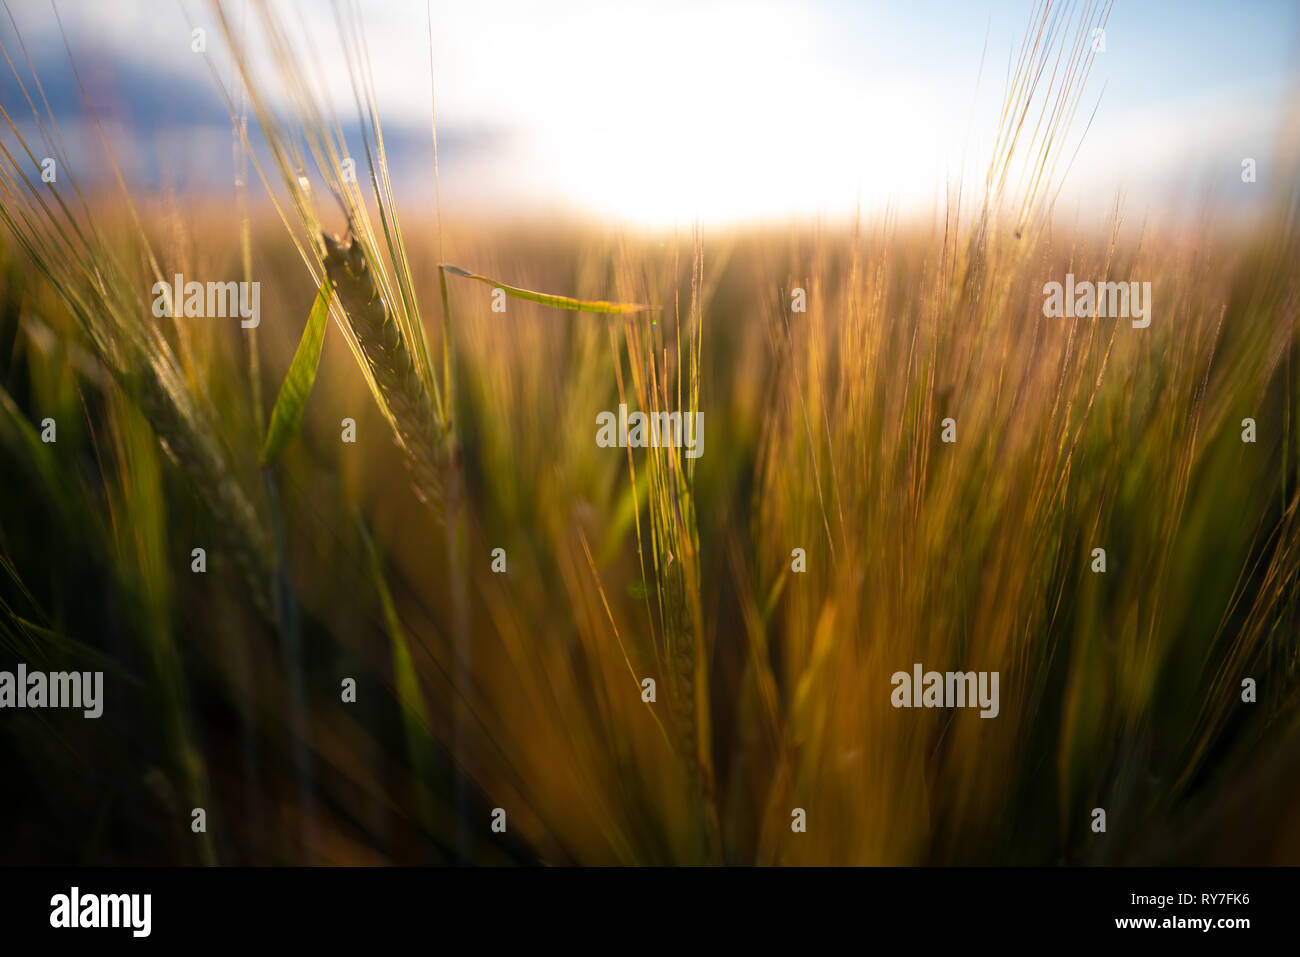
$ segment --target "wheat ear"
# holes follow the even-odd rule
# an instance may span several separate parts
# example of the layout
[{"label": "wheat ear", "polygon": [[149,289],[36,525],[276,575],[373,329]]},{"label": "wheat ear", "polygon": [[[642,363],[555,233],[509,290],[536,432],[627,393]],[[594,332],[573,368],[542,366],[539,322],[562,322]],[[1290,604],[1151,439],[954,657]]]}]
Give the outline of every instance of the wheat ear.
[{"label": "wheat ear", "polygon": [[373,381],[403,449],[419,496],[430,506],[441,503],[443,486],[441,475],[447,464],[444,445],[428,392],[421,381],[400,329],[375,283],[367,255],[360,241],[350,235],[339,239],[324,234],[326,271],[370,370]]},{"label": "wheat ear", "polygon": [[181,391],[175,384],[169,389],[165,374],[143,358],[128,370],[114,370],[118,382],[134,397],[165,451],[189,478],[199,498],[215,520],[215,529],[225,550],[231,556],[250,589],[250,595],[258,611],[269,621],[276,621],[272,591],[271,543],[259,524],[257,513],[218,446],[206,435],[189,410],[176,400]]}]

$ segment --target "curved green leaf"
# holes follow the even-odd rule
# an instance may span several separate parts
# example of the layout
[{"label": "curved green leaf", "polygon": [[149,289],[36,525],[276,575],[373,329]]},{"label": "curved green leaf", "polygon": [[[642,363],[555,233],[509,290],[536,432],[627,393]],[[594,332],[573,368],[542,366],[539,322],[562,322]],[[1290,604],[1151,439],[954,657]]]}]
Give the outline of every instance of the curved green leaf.
[{"label": "curved green leaf", "polygon": [[260,462],[263,467],[273,464],[298,432],[307,398],[314,383],[321,353],[330,304],[330,285],[327,279],[322,284],[288,372],[276,400]]},{"label": "curved green leaf", "polygon": [[534,302],[548,307],[605,314],[625,314],[659,310],[659,306],[630,303],[580,300],[569,297],[536,292],[509,285],[480,274],[473,273],[454,265],[443,263],[440,268],[453,275],[473,279],[504,291],[506,295],[519,299]]}]

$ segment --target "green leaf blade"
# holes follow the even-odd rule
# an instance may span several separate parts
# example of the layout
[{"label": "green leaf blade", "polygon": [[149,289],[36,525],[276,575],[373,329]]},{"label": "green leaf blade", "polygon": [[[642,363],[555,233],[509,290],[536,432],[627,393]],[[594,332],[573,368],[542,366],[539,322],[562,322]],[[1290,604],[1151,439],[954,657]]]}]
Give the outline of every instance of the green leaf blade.
[{"label": "green leaf blade", "polygon": [[606,301],[581,300],[570,297],[537,292],[501,282],[484,275],[471,272],[455,265],[444,263],[439,267],[453,275],[478,281],[495,288],[503,290],[506,295],[522,300],[533,302],[547,307],[603,314],[628,314],[659,310],[659,306],[634,303],[625,303]]},{"label": "green leaf blade", "polygon": [[321,354],[331,298],[330,284],[327,279],[320,288],[289,369],[276,400],[266,439],[259,461],[263,468],[276,462],[299,431],[306,402],[314,383]]}]

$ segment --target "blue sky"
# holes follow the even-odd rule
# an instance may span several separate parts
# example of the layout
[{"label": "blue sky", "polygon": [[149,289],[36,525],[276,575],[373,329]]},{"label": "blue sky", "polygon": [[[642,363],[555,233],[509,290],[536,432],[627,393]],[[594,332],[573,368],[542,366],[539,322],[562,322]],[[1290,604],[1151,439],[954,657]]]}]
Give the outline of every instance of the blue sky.
[{"label": "blue sky", "polygon": [[[992,143],[1005,72],[1035,5],[1032,0],[872,2],[785,0],[478,0],[431,4],[444,194],[449,203],[504,212],[569,210],[643,223],[756,221],[895,208],[924,214],[958,178],[979,183]],[[1061,207],[1085,215],[1122,195],[1130,215],[1157,215],[1184,210],[1206,196],[1239,206],[1264,193],[1241,188],[1240,159],[1256,157],[1266,186],[1300,51],[1300,3],[1117,0],[1068,144],[1072,151],[1094,106],[1101,104],[1061,197]],[[223,188],[230,180],[230,134],[205,64],[190,49],[190,26],[211,19],[204,3],[138,0],[99,4],[63,1],[58,5],[75,54],[106,113],[123,119],[121,148],[139,179]],[[362,0],[362,9],[401,196],[428,192],[429,52],[425,2]],[[14,14],[65,126],[76,124],[76,92],[48,5],[20,4]],[[328,63],[333,21],[327,0],[276,4],[287,23],[310,22]],[[345,120],[355,113],[345,71],[336,68],[323,78]],[[208,56],[228,75],[214,29]],[[6,74],[0,98],[11,109],[18,94]],[[4,22],[0,38],[12,48],[13,30]]]}]

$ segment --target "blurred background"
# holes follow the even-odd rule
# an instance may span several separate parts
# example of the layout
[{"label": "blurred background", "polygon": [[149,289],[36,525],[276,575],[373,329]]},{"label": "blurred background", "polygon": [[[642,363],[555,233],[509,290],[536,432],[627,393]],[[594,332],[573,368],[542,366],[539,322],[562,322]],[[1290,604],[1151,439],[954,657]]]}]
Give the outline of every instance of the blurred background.
[{"label": "blurred background", "polygon": [[[493,217],[581,215],[644,226],[770,224],[796,217],[846,221],[858,211],[928,215],[965,181],[969,202],[996,145],[1004,91],[1037,6],[1027,0],[883,2],[619,2],[485,0],[475,4],[402,1],[358,4],[372,56],[373,83],[383,110],[391,172],[401,197],[420,204],[432,198],[431,91],[436,85],[441,174],[447,205]],[[1116,4],[1108,13],[1097,56],[1064,152],[1072,164],[1059,206],[1070,219],[1097,227],[1122,194],[1128,220],[1194,214],[1208,200],[1258,213],[1262,191],[1241,188],[1240,160],[1253,156],[1271,174],[1286,102],[1293,100],[1299,11],[1291,2],[1152,2]],[[9,3],[7,33],[19,28],[64,136],[91,149],[98,143],[79,87],[114,126],[114,151],[132,183],[224,195],[232,182],[230,123],[215,83],[238,89],[236,72],[205,4],[126,0],[108,5],[59,5],[62,25],[42,3]],[[356,130],[353,84],[338,31],[339,12],[328,0],[281,4],[299,50],[331,66],[319,73],[323,95]],[[231,24],[245,31],[253,58],[270,58],[251,8],[232,4]],[[21,126],[30,119],[16,84],[6,82],[2,101]],[[193,53],[193,29],[208,30],[206,54]],[[1049,61],[1040,84],[1069,64]],[[108,169],[85,169],[82,177],[110,176]]]}]

